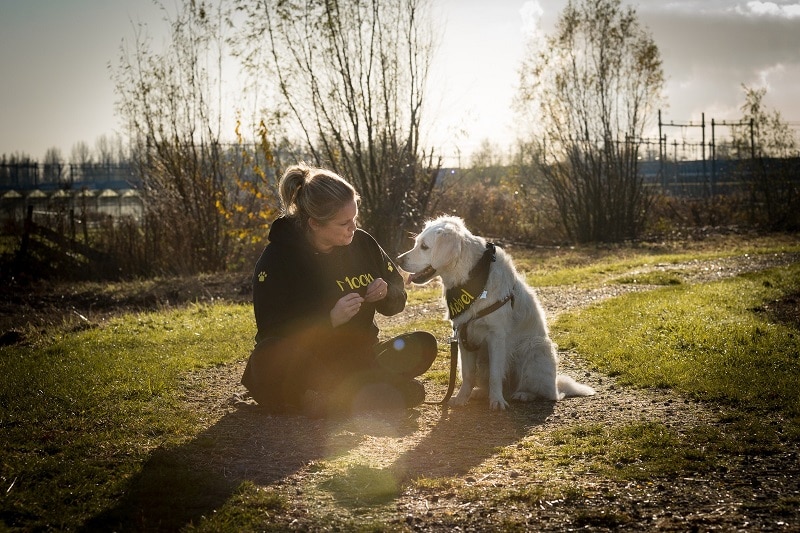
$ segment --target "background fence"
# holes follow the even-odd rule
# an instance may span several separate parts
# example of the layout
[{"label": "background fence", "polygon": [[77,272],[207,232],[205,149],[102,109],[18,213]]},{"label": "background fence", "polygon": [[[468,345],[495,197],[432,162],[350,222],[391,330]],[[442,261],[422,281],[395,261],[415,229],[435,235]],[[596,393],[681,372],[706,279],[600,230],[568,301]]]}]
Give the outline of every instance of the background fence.
[{"label": "background fence", "polygon": [[[658,138],[638,140],[642,156],[638,170],[648,185],[673,196],[708,197],[745,192],[755,184],[766,179],[777,178],[800,185],[800,152],[797,148],[800,128],[800,122],[790,122],[784,124],[793,130],[795,144],[784,151],[780,157],[766,156],[757,144],[754,121],[719,121],[712,118],[709,122],[702,113],[700,122],[686,121],[663,121],[659,111],[658,120]],[[739,139],[746,142],[734,143],[734,130],[739,130]]]},{"label": "background fence", "polygon": [[[677,198],[706,198],[747,193],[756,186],[777,181],[800,189],[800,155],[797,142],[781,157],[764,157],[757,145],[753,121],[707,121],[703,113],[699,122],[685,121],[664,121],[658,112],[658,137],[623,141],[636,143],[639,155],[638,170],[646,185],[652,190]],[[127,216],[140,221],[143,211],[143,200],[140,194],[142,184],[131,163],[102,164],[94,163],[71,164],[59,163],[42,164],[28,159],[17,160],[4,157],[0,162],[0,221],[7,225],[21,222],[31,211],[33,219],[51,225],[54,219],[76,217],[91,226],[104,218],[120,219]],[[787,122],[797,140],[800,123]],[[738,142],[734,142],[734,132],[738,133]]]}]

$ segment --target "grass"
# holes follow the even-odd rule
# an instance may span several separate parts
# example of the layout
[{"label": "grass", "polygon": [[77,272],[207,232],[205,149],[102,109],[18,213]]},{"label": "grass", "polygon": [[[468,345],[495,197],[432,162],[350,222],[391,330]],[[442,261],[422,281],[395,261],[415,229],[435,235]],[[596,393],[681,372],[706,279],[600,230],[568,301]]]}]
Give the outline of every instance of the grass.
[{"label": "grass", "polygon": [[613,280],[614,283],[625,284],[656,285],[678,285],[683,282],[680,274],[675,272],[665,271],[667,272],[656,271],[651,272],[642,272],[634,274],[626,275],[621,276]]},{"label": "grass", "polygon": [[407,291],[408,296],[407,305],[411,306],[412,305],[429,303],[440,297],[442,293],[441,287],[424,285],[422,286],[412,286]]},{"label": "grass", "polygon": [[642,481],[668,478],[673,475],[706,472],[720,468],[726,457],[735,457],[742,447],[732,435],[727,435],[715,428],[703,426],[680,432],[658,421],[643,420],[619,425],[580,424],[555,430],[542,441],[526,440],[515,451],[516,458],[523,464],[537,465],[534,475],[544,480],[551,476],[551,472],[541,472],[541,465],[548,465],[552,468],[569,469],[573,475],[600,475],[605,478],[626,481]]},{"label": "grass", "polygon": [[0,451],[5,495],[2,501],[2,519],[7,523],[24,523],[36,528],[72,529],[102,509],[103,504],[117,497],[126,479],[135,474],[154,448],[174,445],[191,438],[203,427],[198,413],[187,412],[178,401],[181,389],[180,377],[191,370],[228,363],[242,357],[253,337],[251,313],[247,306],[217,305],[195,305],[167,312],[130,315],[111,320],[107,326],[74,332],[61,331],[30,346],[0,347]]},{"label": "grass", "polygon": [[401,489],[398,479],[388,468],[378,468],[362,464],[353,464],[335,474],[320,484],[321,489],[329,491],[340,504],[349,507],[356,507],[364,505],[374,505],[387,503],[399,496]]},{"label": "grass", "polygon": [[269,517],[274,514],[287,512],[290,508],[289,502],[284,496],[269,488],[260,487],[251,482],[245,482],[237,490],[214,514],[213,520],[206,520],[196,524],[192,524],[185,528],[187,532],[201,533],[205,532],[214,533],[221,531],[254,531],[279,532],[285,531],[285,526],[278,524],[270,524]]},{"label": "grass", "polygon": [[[726,258],[748,254],[765,254],[800,251],[800,242],[792,235],[774,235],[755,238],[740,237],[735,239],[726,239],[717,243],[666,243],[657,245],[647,244],[630,246],[574,247],[534,250],[512,250],[517,268],[524,273],[527,281],[533,286],[556,286],[567,285],[596,286],[611,280],[620,283],[634,283],[633,278],[626,275],[630,271],[657,264],[666,265],[719,258]],[[653,284],[673,284],[680,278],[673,273],[669,278],[654,280]],[[643,280],[638,283],[651,283]]]},{"label": "grass", "polygon": [[614,426],[573,427],[552,435],[564,461],[577,468],[599,471],[612,479],[666,478],[735,467],[742,457],[779,454],[785,442],[800,442],[800,334],[796,324],[781,324],[762,311],[765,305],[800,291],[800,265],[794,265],[708,284],[671,286],[645,293],[635,293],[603,302],[581,312],[562,315],[553,325],[553,334],[562,349],[574,350],[604,373],[614,376],[624,385],[670,389],[723,409],[720,426],[701,426],[682,434],[659,422]]},{"label": "grass", "polygon": [[800,290],[800,265],[795,265],[709,284],[676,286],[645,293],[634,293],[597,305],[585,311],[561,317],[553,326],[554,336],[561,347],[578,351],[603,372],[619,377],[623,383],[637,386],[670,388],[699,399],[728,405],[751,412],[781,412],[791,417],[800,418],[800,359],[800,339],[795,328],[771,321],[761,310],[765,304]]},{"label": "grass", "polygon": [[[772,319],[764,305],[800,291],[800,264],[699,286],[686,284],[676,272],[632,274],[643,266],[749,253],[797,252],[800,245],[777,238],[715,248],[595,249],[513,251],[516,261],[534,284],[575,284],[590,286],[606,282],[662,285],[657,290],[623,296],[559,318],[551,326],[557,342],[627,386],[665,388],[718,407],[722,424],[676,429],[654,419],[608,425],[573,423],[552,431],[535,430],[519,439],[494,439],[501,444],[480,453],[465,449],[465,454],[487,458],[470,469],[469,476],[512,469],[529,482],[487,489],[464,481],[464,475],[398,479],[390,469],[346,452],[310,465],[310,485],[280,486],[246,481],[219,492],[219,475],[196,468],[188,457],[202,457],[207,450],[221,453],[209,439],[204,412],[191,411],[181,400],[192,372],[240,360],[248,355],[254,332],[250,306],[219,303],[120,316],[96,328],[54,327],[30,344],[0,348],[0,525],[30,530],[105,527],[115,523],[112,509],[130,501],[145,501],[174,521],[159,527],[195,531],[246,530],[283,531],[295,515],[320,512],[324,523],[350,530],[379,531],[389,526],[380,516],[398,513],[395,503],[406,491],[448,495],[458,505],[475,501],[499,509],[575,504],[592,495],[573,480],[586,474],[610,483],[641,483],[699,472],[725,471],[743,456],[778,453],[785,443],[800,440],[799,341],[797,328]],[[440,355],[425,379],[447,384],[449,323],[435,312],[382,330],[386,337],[413,329],[432,331],[439,341]],[[629,517],[609,509],[608,514],[576,513],[574,524],[609,528],[625,524]],[[420,288],[409,291],[409,305],[425,303],[441,296],[438,288]],[[501,529],[526,530],[524,518],[505,513]],[[189,524],[180,509],[193,507],[215,512]],[[788,496],[778,503],[789,517],[798,500]],[[337,517],[326,518],[328,508],[337,510]],[[306,506],[302,512],[294,510],[300,500]],[[103,290],[125,291],[116,285]]]}]

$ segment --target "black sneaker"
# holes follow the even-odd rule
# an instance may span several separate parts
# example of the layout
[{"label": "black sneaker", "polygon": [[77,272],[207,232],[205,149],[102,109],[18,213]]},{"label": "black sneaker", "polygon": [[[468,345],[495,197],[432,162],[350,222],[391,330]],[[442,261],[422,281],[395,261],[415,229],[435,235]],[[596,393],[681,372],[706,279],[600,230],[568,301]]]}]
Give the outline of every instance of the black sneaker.
[{"label": "black sneaker", "polygon": [[423,384],[415,379],[406,381],[402,381],[397,385],[403,397],[407,408],[413,408],[423,403],[425,399],[425,389]]},{"label": "black sneaker", "polygon": [[353,412],[381,411],[386,412],[416,407],[425,400],[425,388],[419,381],[394,379],[390,382],[384,381],[377,381],[366,384],[353,396]]}]

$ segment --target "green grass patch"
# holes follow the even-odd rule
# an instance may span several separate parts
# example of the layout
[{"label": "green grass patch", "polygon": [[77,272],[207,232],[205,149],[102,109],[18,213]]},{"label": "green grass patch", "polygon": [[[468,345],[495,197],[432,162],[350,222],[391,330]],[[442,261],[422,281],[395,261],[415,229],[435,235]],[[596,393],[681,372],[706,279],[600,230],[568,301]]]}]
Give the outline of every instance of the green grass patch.
[{"label": "green grass patch", "polygon": [[[748,254],[766,254],[800,252],[800,244],[792,235],[774,235],[749,238],[742,236],[722,237],[710,242],[655,244],[622,247],[618,246],[581,246],[552,249],[512,249],[511,253],[518,268],[532,286],[597,285],[620,276],[626,276],[630,271],[653,265],[667,265],[712,259],[733,257]],[[673,275],[652,283],[658,285],[671,284],[680,277]]]},{"label": "green grass patch", "polygon": [[628,480],[642,480],[703,472],[719,467],[719,458],[717,454],[725,445],[724,438],[719,432],[703,428],[681,434],[657,421],[644,421],[621,425],[589,425],[575,426],[556,431],[551,435],[549,445],[559,447],[559,456],[577,464],[563,465],[579,470],[599,472],[607,477]]},{"label": "green grass patch", "polygon": [[320,488],[331,493],[337,502],[344,506],[349,508],[378,505],[388,503],[399,495],[401,490],[400,482],[392,471],[386,468],[378,468],[361,464],[351,464],[341,471],[337,471],[331,477],[320,484]]},{"label": "green grass patch", "polygon": [[222,531],[252,531],[281,532],[286,531],[286,524],[275,523],[270,519],[272,515],[285,513],[291,508],[285,496],[270,488],[260,487],[248,481],[241,484],[233,496],[211,515],[206,517],[197,524],[192,524],[186,527],[184,531],[198,533],[214,533]]},{"label": "green grass patch", "polygon": [[750,412],[780,412],[796,419],[800,416],[800,337],[796,328],[772,321],[760,310],[765,303],[796,292],[800,286],[800,265],[795,265],[708,284],[669,287],[645,293],[634,293],[599,304],[581,312],[563,315],[553,325],[554,337],[561,347],[575,350],[592,362],[602,371],[619,377],[623,383],[647,387],[669,387],[696,398],[717,402]]},{"label": "green grass patch", "polygon": [[442,288],[437,285],[428,285],[418,286],[412,285],[406,288],[407,296],[407,306],[411,306],[421,304],[426,304],[437,299],[442,297]]},{"label": "green grass patch", "polygon": [[665,256],[653,256],[644,254],[622,259],[615,257],[609,257],[587,265],[581,265],[563,268],[557,268],[553,270],[546,268],[542,271],[526,271],[526,281],[533,286],[590,285],[596,285],[634,269],[657,263],[677,263],[683,261],[684,257],[675,255]]},{"label": "green grass patch", "polygon": [[575,476],[590,475],[623,482],[673,478],[677,476],[689,476],[736,468],[742,456],[774,453],[779,445],[773,428],[771,437],[764,431],[744,436],[753,427],[738,427],[734,425],[712,426],[700,424],[693,427],[676,429],[653,419],[616,424],[585,424],[566,426],[536,439],[525,439],[520,443],[502,450],[500,456],[512,462],[520,473],[533,481],[516,488],[507,497],[533,504],[546,500],[564,497],[563,493],[570,488],[557,482],[566,470]]},{"label": "green grass patch", "polygon": [[[168,448],[192,438],[201,427],[198,414],[184,410],[179,401],[180,378],[193,370],[228,363],[247,355],[254,333],[251,308],[239,305],[194,305],[170,312],[129,315],[111,320],[106,326],[71,333],[61,332],[32,346],[20,345],[0,348],[0,450],[6,493],[0,504],[3,520],[33,529],[72,529],[105,508],[123,489],[126,480],[137,473],[148,454],[157,447]],[[197,480],[187,479],[175,488],[190,490]]]},{"label": "green grass patch", "polygon": [[[571,484],[548,481],[546,482],[532,483],[517,487],[500,489],[489,494],[489,501],[496,504],[521,504],[525,506],[537,506],[549,502],[579,501],[585,496],[582,489]],[[487,494],[482,491],[476,491],[470,499],[468,490],[465,499],[479,500],[486,498]]]},{"label": "green grass patch", "polygon": [[616,283],[622,284],[655,285],[663,286],[670,285],[678,285],[683,282],[680,274],[673,272],[665,271],[652,271],[633,274],[625,275],[612,280]]}]

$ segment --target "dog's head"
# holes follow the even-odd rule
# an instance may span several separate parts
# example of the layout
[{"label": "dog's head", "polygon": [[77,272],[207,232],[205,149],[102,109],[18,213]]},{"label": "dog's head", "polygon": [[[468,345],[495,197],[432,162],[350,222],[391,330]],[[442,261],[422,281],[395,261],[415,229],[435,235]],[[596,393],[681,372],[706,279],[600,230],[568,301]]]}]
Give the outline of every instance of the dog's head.
[{"label": "dog's head", "polygon": [[414,247],[398,257],[398,265],[411,274],[409,280],[416,284],[424,284],[438,275],[452,263],[456,261],[461,253],[462,244],[469,233],[461,218],[449,216],[444,216],[427,222],[421,233],[416,236]]}]

